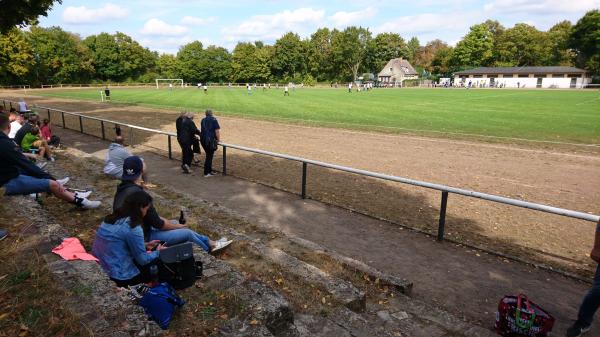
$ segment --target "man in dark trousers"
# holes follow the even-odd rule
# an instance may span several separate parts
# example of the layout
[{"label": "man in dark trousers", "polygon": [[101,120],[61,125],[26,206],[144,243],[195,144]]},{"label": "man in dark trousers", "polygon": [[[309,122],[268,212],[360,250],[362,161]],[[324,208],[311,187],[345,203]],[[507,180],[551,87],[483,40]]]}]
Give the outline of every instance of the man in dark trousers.
[{"label": "man in dark trousers", "polygon": [[205,151],[206,155],[206,159],[204,165],[204,177],[210,177],[216,175],[216,173],[212,168],[212,164],[214,153],[216,150],[217,145],[220,140],[220,128],[219,124],[217,120],[213,115],[212,110],[208,109],[205,113],[206,117],[202,119],[201,124],[201,144]]},{"label": "man in dark trousers", "polygon": [[192,148],[194,141],[196,135],[200,135],[200,132],[193,121],[194,113],[188,112],[183,114],[176,120],[177,136],[178,141],[182,149],[182,168],[183,172],[187,174],[191,173],[190,167],[192,163],[194,157]]},{"label": "man in dark trousers", "polygon": [[598,264],[592,286],[584,298],[579,310],[577,319],[572,326],[568,328],[566,333],[567,337],[577,337],[582,335],[590,330],[594,315],[600,306],[600,220],[596,227],[594,247],[590,255],[590,257]]}]

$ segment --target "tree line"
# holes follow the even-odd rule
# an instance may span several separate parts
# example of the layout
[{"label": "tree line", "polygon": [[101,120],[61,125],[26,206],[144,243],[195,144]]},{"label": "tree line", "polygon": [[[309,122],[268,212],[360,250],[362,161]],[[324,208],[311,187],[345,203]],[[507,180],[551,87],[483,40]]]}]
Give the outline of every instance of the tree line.
[{"label": "tree line", "polygon": [[28,31],[13,27],[0,35],[0,84],[29,84],[34,85],[64,83],[122,82],[152,82],[156,78],[182,78],[187,82],[289,82],[312,84],[316,82],[343,82],[355,79],[363,73],[378,73],[390,59],[401,57],[409,60],[423,77],[449,76],[452,72],[482,66],[575,66],[586,69],[594,75],[600,75],[600,11],[592,10],[587,13],[574,25],[568,21],[561,21],[545,32],[525,23],[519,23],[507,29],[497,21],[490,20],[471,26],[468,33],[453,47],[440,40],[434,40],[422,45],[416,37],[406,40],[398,33],[382,33],[374,36],[367,28],[351,26],[342,30],[321,28],[304,40],[296,33],[288,32],[270,45],[261,42],[239,42],[232,51],[213,45],[206,47],[198,40],[180,47],[176,55],[158,53],[142,46],[129,36],[121,32],[92,35],[85,38],[57,27],[44,28],[33,24]]}]

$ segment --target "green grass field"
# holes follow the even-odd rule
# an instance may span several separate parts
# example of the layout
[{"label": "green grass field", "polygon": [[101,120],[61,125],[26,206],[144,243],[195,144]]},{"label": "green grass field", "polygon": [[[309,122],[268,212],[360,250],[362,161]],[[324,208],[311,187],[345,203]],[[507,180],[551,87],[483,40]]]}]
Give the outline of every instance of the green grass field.
[{"label": "green grass field", "polygon": [[[497,90],[475,89],[380,89],[368,92],[348,92],[343,89],[297,89],[288,97],[283,97],[283,89],[258,90],[249,96],[243,88],[210,88],[206,96],[202,90],[194,88],[167,90],[150,88],[144,89],[112,88],[111,98],[113,102],[198,111],[211,108],[219,115],[231,115],[262,119],[274,119],[292,123],[307,123],[325,126],[393,132],[405,132],[409,130],[456,133],[585,144],[600,144],[600,95],[599,91],[557,90],[517,90],[501,89]],[[96,101],[100,100],[99,89],[39,91],[35,94],[47,96]]]}]

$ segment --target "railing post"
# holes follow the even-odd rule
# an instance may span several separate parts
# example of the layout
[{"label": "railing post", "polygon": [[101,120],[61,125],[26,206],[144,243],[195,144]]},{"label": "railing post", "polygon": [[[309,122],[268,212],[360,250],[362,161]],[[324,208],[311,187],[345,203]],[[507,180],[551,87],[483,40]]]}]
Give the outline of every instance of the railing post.
[{"label": "railing post", "polygon": [[306,199],[306,189],[307,171],[307,164],[306,162],[302,162],[302,178],[301,195],[302,199]]},{"label": "railing post", "polygon": [[102,139],[104,140],[106,139],[105,134],[105,132],[104,121],[101,121],[101,129]]},{"label": "railing post", "polygon": [[438,235],[437,239],[438,241],[442,241],[444,240],[445,228],[446,208],[447,208],[448,192],[446,191],[442,191],[442,197],[441,201],[440,214],[438,231]]},{"label": "railing post", "polygon": [[79,116],[80,132],[83,133],[83,127],[82,116]]},{"label": "railing post", "polygon": [[9,101],[10,108],[12,109],[13,108],[12,103],[12,101]]},{"label": "railing post", "polygon": [[223,150],[223,154],[222,171],[223,176],[227,175],[227,171],[226,156],[226,146],[222,146]]},{"label": "railing post", "polygon": [[48,120],[51,121],[51,114],[50,109],[47,109]]},{"label": "railing post", "polygon": [[6,108],[6,101],[5,100],[1,100],[3,101],[3,106],[5,110]]},{"label": "railing post", "polygon": [[168,155],[169,159],[172,159],[172,146],[171,137],[172,136],[168,135]]}]

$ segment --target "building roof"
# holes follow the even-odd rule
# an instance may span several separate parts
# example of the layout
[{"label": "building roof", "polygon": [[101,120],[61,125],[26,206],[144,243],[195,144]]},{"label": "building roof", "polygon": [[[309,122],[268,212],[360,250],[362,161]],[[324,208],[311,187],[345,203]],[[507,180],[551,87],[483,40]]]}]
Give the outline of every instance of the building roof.
[{"label": "building roof", "polygon": [[573,67],[559,66],[541,66],[537,67],[481,67],[464,71],[455,72],[454,75],[472,75],[495,74],[563,74],[565,73],[582,74],[587,72],[585,70]]},{"label": "building roof", "polygon": [[418,74],[410,63],[406,60],[402,58],[396,58],[390,60],[379,73],[378,76],[393,76],[401,72],[405,75],[418,75]]}]

